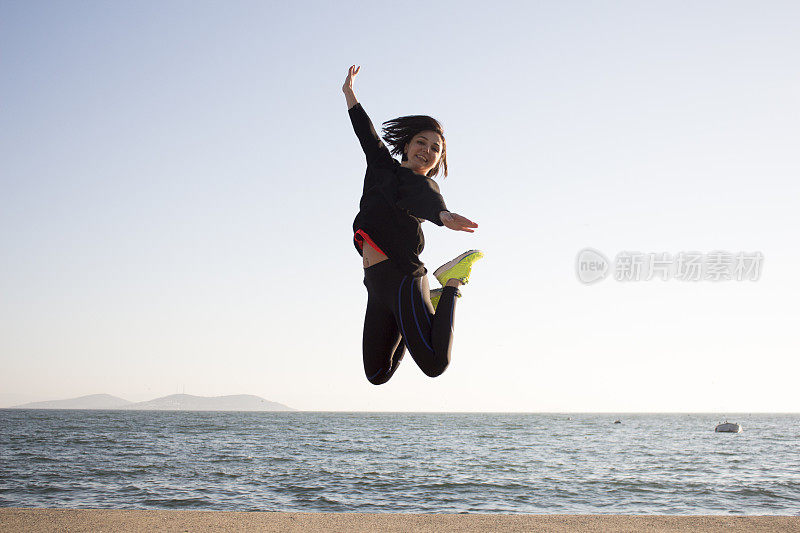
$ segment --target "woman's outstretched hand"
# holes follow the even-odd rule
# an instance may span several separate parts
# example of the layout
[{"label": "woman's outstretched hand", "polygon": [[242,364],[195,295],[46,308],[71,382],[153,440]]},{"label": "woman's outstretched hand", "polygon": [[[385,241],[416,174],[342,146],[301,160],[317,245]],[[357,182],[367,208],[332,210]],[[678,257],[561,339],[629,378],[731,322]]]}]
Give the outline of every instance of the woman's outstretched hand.
[{"label": "woman's outstretched hand", "polygon": [[348,69],[348,74],[343,85],[342,90],[346,93],[353,90],[353,81],[355,77],[358,73],[360,69],[360,66],[356,67],[357,66],[353,65]]},{"label": "woman's outstretched hand", "polygon": [[343,85],[342,90],[345,95],[348,109],[352,108],[352,107],[358,103],[353,90],[353,81],[360,69],[360,66],[356,67],[357,66],[353,65],[348,69],[348,74]]},{"label": "woman's outstretched hand", "polygon": [[456,213],[446,211],[442,211],[440,214],[440,219],[446,227],[452,230],[469,232],[472,233],[475,231],[471,228],[477,228],[478,224]]}]

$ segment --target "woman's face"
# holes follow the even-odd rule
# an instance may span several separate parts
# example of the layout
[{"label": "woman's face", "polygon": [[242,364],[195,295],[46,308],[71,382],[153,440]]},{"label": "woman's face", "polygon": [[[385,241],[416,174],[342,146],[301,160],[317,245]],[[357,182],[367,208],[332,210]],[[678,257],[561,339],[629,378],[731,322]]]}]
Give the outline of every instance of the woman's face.
[{"label": "woman's face", "polygon": [[406,146],[407,161],[403,162],[403,165],[417,173],[425,175],[440,162],[443,141],[442,137],[436,132],[427,130],[416,134]]}]

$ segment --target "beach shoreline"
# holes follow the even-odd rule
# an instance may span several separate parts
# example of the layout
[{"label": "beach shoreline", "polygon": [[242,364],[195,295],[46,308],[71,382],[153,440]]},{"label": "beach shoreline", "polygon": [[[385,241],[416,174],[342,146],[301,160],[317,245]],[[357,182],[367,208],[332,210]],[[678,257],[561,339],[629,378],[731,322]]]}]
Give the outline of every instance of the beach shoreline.
[{"label": "beach shoreline", "polygon": [[585,532],[723,532],[773,532],[800,531],[800,516],[650,515],[440,514],[253,512],[239,511],[90,509],[37,508],[0,508],[0,532],[91,531],[207,531],[231,530],[327,532],[379,531],[386,532],[440,532],[445,531],[476,532],[480,531],[507,532],[527,531],[548,532],[580,531]]}]

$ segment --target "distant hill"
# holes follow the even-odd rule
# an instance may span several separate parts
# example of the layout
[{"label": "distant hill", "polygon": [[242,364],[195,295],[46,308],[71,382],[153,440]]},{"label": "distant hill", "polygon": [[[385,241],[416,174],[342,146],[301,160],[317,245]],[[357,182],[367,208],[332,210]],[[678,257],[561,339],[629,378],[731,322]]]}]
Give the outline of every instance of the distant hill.
[{"label": "distant hill", "polygon": [[37,402],[32,402],[11,407],[11,409],[110,409],[133,410],[166,410],[189,411],[294,411],[294,409],[279,403],[269,401],[254,395],[232,395],[213,397],[194,396],[185,394],[176,394],[141,402],[132,402],[106,394],[96,394],[72,399]]},{"label": "distant hill", "polygon": [[175,394],[151,400],[131,404],[123,408],[129,410],[155,410],[208,411],[292,411],[292,409],[282,404],[269,401],[254,395],[232,395],[213,397],[206,397],[183,394]]},{"label": "distant hill", "polygon": [[70,399],[49,401],[32,402],[10,407],[13,409],[110,409],[116,409],[123,408],[134,403],[127,400],[107,394],[94,394]]}]

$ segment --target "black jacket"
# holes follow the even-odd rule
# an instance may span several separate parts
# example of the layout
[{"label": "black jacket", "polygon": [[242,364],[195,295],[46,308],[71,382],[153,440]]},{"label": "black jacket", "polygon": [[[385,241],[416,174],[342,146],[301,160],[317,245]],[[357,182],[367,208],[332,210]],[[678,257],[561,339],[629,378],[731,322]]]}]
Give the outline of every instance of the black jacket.
[{"label": "black jacket", "polygon": [[[353,231],[364,230],[402,272],[418,277],[425,275],[427,271],[418,257],[424,247],[424,237],[420,223],[424,218],[442,227],[439,213],[447,209],[436,182],[401,165],[391,154],[375,130],[371,120],[358,102],[348,112],[354,129],[366,156],[367,166],[359,212],[354,221]],[[356,250],[362,253],[355,241]]]}]

